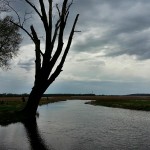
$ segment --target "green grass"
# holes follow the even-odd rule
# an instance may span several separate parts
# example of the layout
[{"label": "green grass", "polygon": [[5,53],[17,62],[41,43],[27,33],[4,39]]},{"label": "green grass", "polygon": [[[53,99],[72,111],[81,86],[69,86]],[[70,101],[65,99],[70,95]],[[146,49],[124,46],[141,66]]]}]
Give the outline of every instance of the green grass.
[{"label": "green grass", "polygon": [[[42,98],[39,105],[44,105],[50,103],[67,100],[67,99],[72,100],[76,99],[85,100],[91,100],[91,101],[87,103],[94,105],[99,105],[103,106],[121,108],[137,110],[150,111],[150,97],[142,96],[143,97],[137,96],[138,97],[128,96],[66,96],[68,97],[63,96],[61,97],[56,97]],[[15,113],[17,112],[22,109],[23,109],[26,103],[27,102],[23,102],[21,97],[19,98],[14,98],[8,97],[10,98],[0,98],[0,125],[9,125],[7,124],[18,122],[22,120],[20,119],[24,119],[19,113]]]},{"label": "green grass", "polygon": [[23,109],[24,105],[25,107],[25,102],[17,101],[6,101],[8,102],[2,101],[4,102],[0,102],[0,125],[8,125],[8,124],[17,122],[21,120],[21,116],[16,113],[18,111],[22,109]]},{"label": "green grass", "polygon": [[134,100],[136,99],[133,100],[131,99],[121,100],[123,99],[117,100],[119,99],[115,100],[114,99],[112,100],[104,100],[106,99],[102,100],[104,99],[100,100],[91,101],[90,104],[94,105],[98,105],[110,107],[121,108],[136,110],[139,110],[150,111],[150,100],[141,100],[143,99],[139,100],[141,99]]},{"label": "green grass", "polygon": [[15,111],[21,110],[25,105],[25,101],[23,104],[23,102],[19,102],[13,101],[11,102],[6,102],[5,104],[5,102],[2,104],[0,104],[0,113],[10,112]]},{"label": "green grass", "polygon": [[[24,108],[26,104],[26,102],[24,102],[20,99],[22,98],[15,98],[17,99],[12,98],[11,100],[11,98],[7,99],[3,98],[3,100],[0,100],[0,125],[7,125],[11,123],[14,123],[19,122],[27,118],[25,118],[20,114],[16,112],[18,112]],[[60,101],[64,101],[65,100],[64,96],[62,99],[62,97],[58,97],[56,98],[42,98],[39,104],[40,105],[46,105],[44,104],[52,103]]]},{"label": "green grass", "polygon": [[[0,113],[10,112],[14,111],[18,111],[24,108],[26,104],[26,102],[22,102],[22,100],[20,100],[21,98],[19,99],[8,99],[10,100],[6,99],[5,101],[5,98],[2,102],[0,99]],[[66,99],[63,97],[56,97],[54,98],[42,98],[39,104],[40,106],[43,105],[56,102],[63,101]]]}]

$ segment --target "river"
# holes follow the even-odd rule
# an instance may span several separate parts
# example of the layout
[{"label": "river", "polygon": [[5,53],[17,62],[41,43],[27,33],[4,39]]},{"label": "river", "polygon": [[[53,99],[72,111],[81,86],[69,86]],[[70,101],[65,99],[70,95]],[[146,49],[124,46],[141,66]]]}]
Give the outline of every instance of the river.
[{"label": "river", "polygon": [[87,104],[82,100],[70,100],[41,106],[38,108],[39,116],[37,119],[26,123],[19,123],[11,124],[7,126],[0,126],[0,150],[28,150],[32,149],[34,150],[38,149],[45,150],[150,150],[150,112],[129,110],[125,109],[102,107],[104,106],[94,106]]}]

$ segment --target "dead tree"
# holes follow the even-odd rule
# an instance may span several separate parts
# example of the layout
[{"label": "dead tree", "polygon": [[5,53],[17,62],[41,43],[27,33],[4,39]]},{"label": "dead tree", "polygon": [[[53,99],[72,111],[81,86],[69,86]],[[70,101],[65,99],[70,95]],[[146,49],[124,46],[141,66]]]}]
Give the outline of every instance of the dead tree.
[{"label": "dead tree", "polygon": [[[31,6],[37,14],[41,21],[42,22],[45,33],[45,49],[43,53],[41,50],[41,41],[33,25],[30,26],[31,32],[32,33],[28,32],[20,22],[18,23],[13,22],[15,25],[19,27],[27,33],[34,43],[35,47],[35,54],[36,58],[35,63],[35,80],[34,85],[28,99],[26,106],[23,110],[22,112],[26,115],[30,117],[35,116],[39,102],[43,94],[46,90],[53,82],[58,76],[62,70],[64,63],[72,42],[73,36],[76,31],[75,30],[76,25],[78,20],[79,14],[77,14],[72,25],[72,26],[68,39],[66,46],[64,48],[64,33],[69,14],[70,7],[73,3],[73,0],[69,2],[68,0],[63,0],[63,2],[60,9],[57,3],[55,8],[56,8],[58,15],[58,20],[56,21],[54,26],[53,13],[53,0],[47,0],[49,7],[49,12],[47,13],[45,5],[44,0],[39,0],[40,11],[30,0],[25,0],[25,2]],[[55,65],[58,59],[59,63],[56,67]],[[56,49],[54,49],[54,45],[57,43]],[[61,55],[62,57],[59,56]]]}]

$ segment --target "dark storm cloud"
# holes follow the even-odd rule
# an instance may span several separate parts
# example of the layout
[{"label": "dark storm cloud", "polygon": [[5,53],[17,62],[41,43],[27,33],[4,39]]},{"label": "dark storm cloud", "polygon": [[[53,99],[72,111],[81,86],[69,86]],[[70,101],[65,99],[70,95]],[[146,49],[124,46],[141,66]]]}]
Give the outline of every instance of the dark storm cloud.
[{"label": "dark storm cloud", "polygon": [[[79,37],[73,45],[73,49],[78,52],[83,51],[91,52],[104,50],[104,47],[109,47],[105,51],[106,56],[113,56],[113,57],[125,54],[131,55],[135,55],[139,59],[150,59],[150,43],[149,45],[150,39],[150,1],[146,0],[102,0],[87,1],[83,0],[80,4],[81,18],[79,26],[80,26],[83,32],[79,36]],[[96,31],[92,35],[92,31]]]},{"label": "dark storm cloud", "polygon": [[[103,50],[106,56],[111,56],[113,57],[125,54],[130,55],[135,55],[139,59],[150,59],[150,43],[149,45],[150,33],[150,1],[148,0],[88,0],[74,0],[74,4],[72,5],[69,19],[67,25],[67,33],[69,33],[75,14],[80,13],[79,20],[76,29],[83,31],[80,33],[75,33],[74,41],[73,50],[79,52],[84,51],[92,53],[97,52]],[[31,16],[34,18],[29,20],[25,25],[28,31],[30,32],[30,24],[34,24],[37,32],[40,37],[44,36],[42,28],[40,23],[40,19],[35,19],[34,17],[35,11],[23,0],[17,0],[16,3],[12,3],[17,10],[21,16],[24,16],[25,11],[32,12]],[[24,38],[24,44],[31,43],[30,38],[26,38],[26,34],[23,34]],[[32,2],[38,7],[38,1],[33,0]],[[61,4],[63,2],[60,0],[58,0],[53,2]],[[56,19],[56,16],[53,17]],[[30,22],[34,20],[34,22]]]}]

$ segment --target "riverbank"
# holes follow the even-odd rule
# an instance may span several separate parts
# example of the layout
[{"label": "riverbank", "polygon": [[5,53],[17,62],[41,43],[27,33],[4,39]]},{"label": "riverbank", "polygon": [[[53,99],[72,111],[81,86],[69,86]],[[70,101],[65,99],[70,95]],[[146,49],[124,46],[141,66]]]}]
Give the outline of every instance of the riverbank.
[{"label": "riverbank", "polygon": [[[57,96],[53,97],[43,97],[40,102],[39,105],[43,105],[56,102],[68,100],[78,100],[76,99],[85,100],[89,100],[88,104],[97,105],[101,105],[109,107],[115,107],[132,109],[141,110],[150,110],[150,96]],[[26,106],[27,97],[21,98],[23,97],[0,97],[0,114],[8,112],[11,112],[18,111],[24,108],[25,104]]]},{"label": "riverbank", "polygon": [[[150,96],[62,96],[60,97],[57,96],[53,97],[43,97],[41,100],[39,105],[43,105],[56,102],[68,100],[89,100],[89,102],[87,104],[97,105],[110,107],[121,108],[137,110],[150,111]],[[8,124],[10,122],[16,122],[20,120],[20,115],[19,115],[13,112],[18,112],[18,111],[23,109],[26,104],[27,99],[25,96],[24,98],[20,97],[1,97],[0,100],[0,124],[4,123]]]},{"label": "riverbank", "polygon": [[[27,100],[27,98],[25,97],[21,98],[23,97],[0,97],[0,113],[15,111],[19,111],[19,110],[23,109],[26,104]],[[62,101],[66,100],[66,98],[64,97],[43,97],[40,101],[39,106],[51,103]]]},{"label": "riverbank", "polygon": [[[10,123],[14,123],[22,120],[23,118],[21,117],[23,116],[18,113],[16,112],[18,112],[24,108],[26,104],[27,100],[26,96],[25,98],[19,97],[0,97],[0,125],[8,125]],[[64,101],[67,99],[63,97],[43,97],[40,102],[39,105],[39,106],[44,105],[51,103],[62,101]]]},{"label": "riverbank", "polygon": [[96,98],[92,101],[87,102],[86,104],[89,104],[99,106],[97,105],[109,107],[120,108],[135,110],[150,111],[150,97],[148,96],[106,96],[102,97],[98,97]]}]

